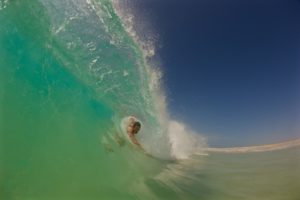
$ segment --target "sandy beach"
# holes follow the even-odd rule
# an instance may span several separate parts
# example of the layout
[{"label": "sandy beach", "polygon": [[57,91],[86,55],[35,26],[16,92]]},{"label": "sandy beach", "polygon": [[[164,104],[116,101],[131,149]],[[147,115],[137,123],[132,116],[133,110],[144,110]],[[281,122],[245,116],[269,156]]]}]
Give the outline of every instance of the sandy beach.
[{"label": "sandy beach", "polygon": [[300,139],[294,139],[296,140],[292,140],[278,143],[263,145],[254,146],[240,147],[222,148],[206,148],[205,151],[210,152],[215,152],[234,153],[240,153],[255,152],[259,152],[272,151],[277,150],[290,148],[298,146],[300,146]]}]

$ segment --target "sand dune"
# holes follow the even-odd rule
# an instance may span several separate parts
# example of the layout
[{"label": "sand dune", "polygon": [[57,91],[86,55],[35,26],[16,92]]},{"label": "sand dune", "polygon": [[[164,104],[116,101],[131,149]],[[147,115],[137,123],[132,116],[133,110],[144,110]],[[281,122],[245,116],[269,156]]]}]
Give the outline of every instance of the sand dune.
[{"label": "sand dune", "polygon": [[205,151],[210,152],[216,152],[233,153],[240,153],[255,152],[259,152],[272,151],[277,150],[290,148],[298,146],[300,146],[300,139],[295,139],[297,140],[292,140],[279,143],[263,145],[255,146],[241,147],[223,148],[205,148]]}]

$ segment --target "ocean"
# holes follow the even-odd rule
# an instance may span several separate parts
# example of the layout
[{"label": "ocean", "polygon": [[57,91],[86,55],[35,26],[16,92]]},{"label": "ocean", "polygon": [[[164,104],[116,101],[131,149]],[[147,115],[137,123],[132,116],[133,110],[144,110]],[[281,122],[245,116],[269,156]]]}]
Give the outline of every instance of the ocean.
[{"label": "ocean", "polygon": [[[0,186],[0,200],[79,200],[100,199],[109,200],[120,199],[129,200],[133,199],[150,200],[154,199],[213,200],[255,199],[260,200],[300,200],[300,146],[275,151],[234,153],[222,152],[206,152],[207,142],[202,136],[190,130],[182,123],[170,119],[167,109],[167,101],[160,83],[162,72],[150,61],[154,51],[152,45],[139,38],[133,27],[130,15],[123,12],[117,1],[103,0],[29,0],[0,0]],[[143,126],[137,137],[147,153],[140,150],[127,141],[121,126],[122,119],[132,115],[139,119]]]}]

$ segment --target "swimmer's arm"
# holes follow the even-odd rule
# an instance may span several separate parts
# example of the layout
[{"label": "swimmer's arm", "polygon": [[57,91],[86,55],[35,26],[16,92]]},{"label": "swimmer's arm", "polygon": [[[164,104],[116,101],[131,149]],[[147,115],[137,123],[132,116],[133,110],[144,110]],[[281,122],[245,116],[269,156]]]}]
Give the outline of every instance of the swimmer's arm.
[{"label": "swimmer's arm", "polygon": [[132,142],[137,145],[140,146],[140,145],[136,138],[131,134],[129,136]]},{"label": "swimmer's arm", "polygon": [[129,136],[132,142],[136,145],[142,149],[143,149],[141,145],[137,140],[132,134],[129,134]]},{"label": "swimmer's arm", "polygon": [[145,151],[145,150],[137,140],[134,136],[135,135],[129,134],[129,136],[132,142],[139,147],[139,149],[143,151],[146,155],[152,157],[152,156]]}]

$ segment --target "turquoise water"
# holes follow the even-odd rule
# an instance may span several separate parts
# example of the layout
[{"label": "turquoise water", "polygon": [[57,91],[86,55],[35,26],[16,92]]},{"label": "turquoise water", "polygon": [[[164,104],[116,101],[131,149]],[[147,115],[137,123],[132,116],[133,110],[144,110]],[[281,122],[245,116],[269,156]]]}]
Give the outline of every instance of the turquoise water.
[{"label": "turquoise water", "polygon": [[[209,200],[226,199],[275,199],[300,200],[300,183],[299,148],[262,153],[232,154],[212,153],[208,155],[200,155],[199,149],[204,144],[193,136],[186,137],[175,131],[183,126],[179,123],[170,123],[174,129],[167,128],[163,125],[167,120],[165,115],[163,97],[155,86],[155,74],[146,63],[144,52],[134,38],[126,32],[110,1],[54,0],[9,1],[0,0],[0,106],[0,199],[6,200],[17,199],[140,199],[205,199]],[[153,157],[146,155],[131,145],[123,138],[120,144],[114,138],[122,136],[119,124],[127,115],[133,115],[141,120],[143,129],[138,137],[145,148]],[[190,156],[190,152],[198,151],[199,155]],[[182,160],[175,158],[188,158]]]}]

